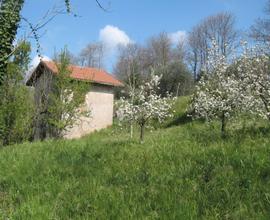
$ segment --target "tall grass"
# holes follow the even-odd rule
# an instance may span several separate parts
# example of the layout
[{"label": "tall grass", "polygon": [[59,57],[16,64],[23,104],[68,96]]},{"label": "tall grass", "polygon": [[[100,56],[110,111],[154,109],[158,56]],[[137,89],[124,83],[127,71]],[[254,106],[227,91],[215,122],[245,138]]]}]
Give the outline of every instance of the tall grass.
[{"label": "tall grass", "polygon": [[159,129],[146,135],[146,140],[142,145],[136,139],[130,140],[127,132],[114,128],[103,131],[78,140],[66,141],[49,141],[41,143],[25,144],[7,147],[0,150],[0,219],[119,219],[270,219],[270,145],[269,140],[270,134],[266,127],[258,123],[256,128],[248,127],[244,129],[236,128],[229,130],[229,136],[225,139],[220,138],[219,123],[214,123],[210,125],[192,121],[165,129]]}]

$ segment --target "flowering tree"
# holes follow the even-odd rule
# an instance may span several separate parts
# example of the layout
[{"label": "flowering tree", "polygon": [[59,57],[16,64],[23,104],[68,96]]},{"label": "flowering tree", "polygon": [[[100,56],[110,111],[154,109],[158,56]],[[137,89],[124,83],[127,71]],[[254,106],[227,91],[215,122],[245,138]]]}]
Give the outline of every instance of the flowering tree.
[{"label": "flowering tree", "polygon": [[144,133],[145,127],[151,119],[156,119],[160,122],[166,118],[171,116],[170,111],[172,107],[173,100],[170,95],[163,98],[159,95],[157,95],[157,91],[160,81],[161,77],[156,75],[152,71],[150,81],[144,84],[137,90],[129,90],[129,97],[133,97],[133,100],[121,98],[119,102],[119,105],[117,113],[120,121],[136,122],[140,128],[140,139],[142,143],[144,139]]},{"label": "flowering tree", "polygon": [[270,86],[269,57],[267,54],[268,48],[257,45],[253,47],[249,48],[246,42],[242,42],[242,53],[236,58],[235,58],[229,63],[225,57],[218,55],[217,47],[215,45],[215,41],[213,41],[213,46],[209,53],[210,54],[208,60],[210,68],[207,69],[205,75],[203,75],[197,86],[192,105],[196,117],[201,117],[210,120],[214,118],[219,118],[221,121],[221,126],[222,136],[225,132],[226,121],[237,112],[243,111],[258,115],[269,120],[270,120]]},{"label": "flowering tree", "polygon": [[266,119],[270,120],[270,80],[269,57],[267,53],[268,48],[257,45],[249,49],[244,42],[244,47],[243,52],[237,62],[237,72],[239,79],[239,85],[242,89],[243,94],[242,97],[243,107],[253,114],[256,114]]},{"label": "flowering tree", "polygon": [[240,84],[235,74],[229,71],[229,62],[227,58],[219,53],[217,44],[214,40],[212,43],[212,47],[209,51],[208,62],[207,68],[201,78],[196,87],[195,93],[193,97],[192,107],[194,114],[194,118],[203,118],[209,121],[216,118],[221,121],[221,132],[223,137],[225,134],[226,124],[228,120],[241,106],[242,100],[241,89],[238,84]]}]

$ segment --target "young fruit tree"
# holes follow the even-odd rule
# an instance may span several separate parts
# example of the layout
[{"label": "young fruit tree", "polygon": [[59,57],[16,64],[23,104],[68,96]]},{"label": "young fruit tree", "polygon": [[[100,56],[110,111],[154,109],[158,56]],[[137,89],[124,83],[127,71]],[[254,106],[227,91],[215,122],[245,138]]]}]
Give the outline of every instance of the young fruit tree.
[{"label": "young fruit tree", "polygon": [[161,97],[157,92],[161,77],[156,75],[152,71],[150,81],[145,83],[138,88],[140,89],[134,90],[129,90],[129,97],[134,97],[134,100],[127,99],[121,98],[118,104],[118,109],[117,114],[120,121],[133,122],[137,123],[140,128],[140,139],[142,143],[144,141],[144,137],[145,127],[151,120],[155,119],[161,122],[166,118],[171,116],[171,110],[174,100],[169,94],[165,97]]},{"label": "young fruit tree", "polygon": [[221,133],[224,137],[226,130],[226,124],[229,119],[241,108],[242,102],[242,95],[241,89],[239,86],[239,81],[236,76],[233,72],[229,71],[230,64],[225,56],[219,53],[217,45],[215,41],[212,42],[212,47],[209,51],[208,62],[208,67],[205,71],[197,85],[196,88],[191,107],[193,111],[195,118],[202,118],[208,121],[215,119],[219,119],[221,123]]}]

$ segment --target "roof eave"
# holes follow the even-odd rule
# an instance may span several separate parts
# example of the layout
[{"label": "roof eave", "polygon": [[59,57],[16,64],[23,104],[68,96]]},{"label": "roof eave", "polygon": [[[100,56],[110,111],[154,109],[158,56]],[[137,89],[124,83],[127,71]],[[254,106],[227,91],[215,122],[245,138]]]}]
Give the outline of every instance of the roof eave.
[{"label": "roof eave", "polygon": [[[27,86],[31,86],[33,85],[34,77],[35,76],[37,71],[40,66],[42,66],[49,70],[53,73],[55,74],[57,73],[47,65],[47,63],[42,60],[41,60],[37,67],[34,69],[31,75],[27,81],[26,80],[26,84]],[[85,81],[88,82],[98,84],[110,86],[117,87],[124,87],[124,84],[120,82],[116,84],[117,83],[110,83],[99,81],[95,81],[88,79],[81,79],[73,77],[70,78],[73,78],[75,80]],[[103,72],[105,72],[109,75],[112,75],[105,71]],[[118,81],[119,80],[115,79],[116,80]]]}]

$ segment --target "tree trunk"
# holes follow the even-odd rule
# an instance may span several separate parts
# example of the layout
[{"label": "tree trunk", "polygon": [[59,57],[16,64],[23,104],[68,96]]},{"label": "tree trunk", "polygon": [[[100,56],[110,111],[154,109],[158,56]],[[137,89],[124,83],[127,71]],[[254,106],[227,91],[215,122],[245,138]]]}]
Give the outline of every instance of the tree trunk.
[{"label": "tree trunk", "polygon": [[144,135],[145,129],[145,125],[143,122],[140,126],[140,142],[143,143],[144,141]]},{"label": "tree trunk", "polygon": [[130,138],[133,138],[133,124],[134,123],[130,122]]},{"label": "tree trunk", "polygon": [[197,78],[197,62],[198,64],[197,57],[197,52],[194,52],[194,61],[193,74],[194,82],[196,82]]},{"label": "tree trunk", "polygon": [[223,139],[226,135],[226,119],[225,114],[223,111],[221,118],[221,135]]},{"label": "tree trunk", "polygon": [[[268,106],[268,102],[266,98],[261,94],[260,97],[264,105],[265,109],[267,113],[267,117],[270,122],[270,114],[268,114],[270,111],[269,107]],[[260,91],[262,94],[262,89]]]}]

